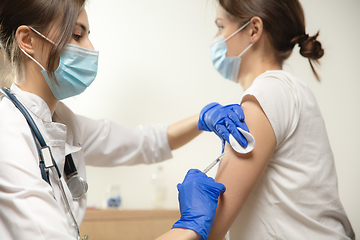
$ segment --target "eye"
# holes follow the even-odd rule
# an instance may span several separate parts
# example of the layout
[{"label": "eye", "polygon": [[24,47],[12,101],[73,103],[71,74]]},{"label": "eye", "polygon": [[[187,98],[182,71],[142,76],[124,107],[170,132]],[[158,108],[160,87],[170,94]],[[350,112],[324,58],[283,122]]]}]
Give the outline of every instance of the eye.
[{"label": "eye", "polygon": [[82,36],[77,34],[73,34],[73,37],[75,41],[79,41]]}]

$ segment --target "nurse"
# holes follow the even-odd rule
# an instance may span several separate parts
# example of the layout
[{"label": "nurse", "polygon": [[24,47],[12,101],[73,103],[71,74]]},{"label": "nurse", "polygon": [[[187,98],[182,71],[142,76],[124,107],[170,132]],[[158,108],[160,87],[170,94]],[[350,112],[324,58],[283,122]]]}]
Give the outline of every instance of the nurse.
[{"label": "nurse", "polygon": [[[85,0],[2,0],[0,4],[0,37],[1,49],[14,66],[16,79],[9,90],[27,109],[48,145],[62,175],[61,181],[65,183],[67,179],[64,169],[65,160],[71,156],[79,176],[86,180],[85,164],[95,166],[112,166],[156,163],[171,158],[171,151],[182,146],[200,134],[202,130],[215,132],[224,142],[229,140],[230,132],[244,147],[248,143],[235,127],[240,127],[247,130],[242,110],[239,105],[221,106],[215,103],[210,104],[204,108],[199,116],[191,117],[173,125],[157,125],[146,127],[128,128],[106,120],[97,121],[76,115],[60,101],[81,93],[90,85],[95,78],[97,71],[98,52],[94,50],[89,38],[89,25],[87,15],[84,9]],[[86,193],[74,200],[67,184],[63,184],[66,198],[62,199],[61,189],[56,181],[57,175],[50,171],[43,175],[39,167],[39,158],[34,138],[24,117],[11,101],[4,97],[0,98],[0,210],[0,229],[1,239],[77,239],[79,235],[76,225],[80,225],[84,216],[86,207]],[[213,221],[219,195],[225,191],[224,185],[216,182],[198,170],[189,170],[182,184],[178,185],[181,216],[175,227],[159,239],[206,239],[208,235]],[[42,178],[49,179],[49,183]]]}]

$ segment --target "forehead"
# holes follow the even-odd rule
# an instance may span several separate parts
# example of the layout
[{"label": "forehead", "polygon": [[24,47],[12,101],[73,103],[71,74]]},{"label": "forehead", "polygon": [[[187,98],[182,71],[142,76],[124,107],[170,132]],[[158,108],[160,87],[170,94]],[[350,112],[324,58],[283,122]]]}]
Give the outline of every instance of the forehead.
[{"label": "forehead", "polygon": [[228,13],[219,3],[216,9],[216,18],[223,19],[230,19],[229,13]]},{"label": "forehead", "polygon": [[89,25],[87,13],[85,9],[83,7],[79,13],[77,20],[77,23],[82,25],[86,27],[87,31],[89,30]]}]

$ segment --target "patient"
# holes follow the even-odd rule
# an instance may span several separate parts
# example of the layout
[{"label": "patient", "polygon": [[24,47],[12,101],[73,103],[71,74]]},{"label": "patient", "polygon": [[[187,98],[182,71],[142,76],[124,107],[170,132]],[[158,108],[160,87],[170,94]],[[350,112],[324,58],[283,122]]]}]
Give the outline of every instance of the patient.
[{"label": "patient", "polygon": [[313,66],[325,53],[317,39],[318,35],[310,36],[306,33],[304,15],[302,8],[298,0],[220,0],[217,8],[216,21],[219,31],[211,47],[212,59],[215,67],[224,77],[239,83],[245,91],[241,103],[250,132],[255,138],[256,142],[253,151],[247,154],[238,154],[227,144],[224,149],[229,151],[223,160],[216,176],[216,181],[223,183],[227,190],[220,198],[213,227],[208,239],[223,239],[230,228],[230,240],[289,239],[356,239],[353,230],[343,207],[339,199],[334,161],[324,122],[315,98],[306,84],[282,69],[283,63],[290,55],[295,45],[299,45],[301,55],[308,59],[317,80],[320,80]]}]

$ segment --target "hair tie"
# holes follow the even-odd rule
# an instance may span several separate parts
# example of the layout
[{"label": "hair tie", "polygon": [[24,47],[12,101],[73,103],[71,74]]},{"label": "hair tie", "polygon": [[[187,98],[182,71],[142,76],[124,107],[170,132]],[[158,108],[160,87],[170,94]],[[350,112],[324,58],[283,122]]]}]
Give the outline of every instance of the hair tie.
[{"label": "hair tie", "polygon": [[299,44],[300,49],[304,43],[304,42],[308,40],[309,36],[308,34],[305,34],[303,39]]}]

